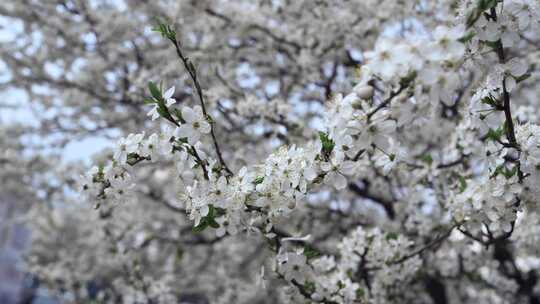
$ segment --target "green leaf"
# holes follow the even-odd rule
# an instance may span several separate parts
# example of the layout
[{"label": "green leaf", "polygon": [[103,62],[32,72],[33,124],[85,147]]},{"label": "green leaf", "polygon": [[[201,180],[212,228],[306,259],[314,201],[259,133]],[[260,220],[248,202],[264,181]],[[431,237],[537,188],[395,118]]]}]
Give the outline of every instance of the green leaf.
[{"label": "green leaf", "polygon": [[158,101],[162,99],[162,94],[161,92],[155,83],[151,82],[149,82],[148,86],[151,94],[154,99],[158,100]]},{"label": "green leaf", "polygon": [[185,119],[184,121],[181,111],[177,108],[173,108],[168,110],[172,110],[172,113],[176,116],[177,120],[181,122],[181,123],[185,123]]},{"label": "green leaf", "polygon": [[394,232],[389,232],[390,233],[387,233],[385,238],[387,239],[385,240],[396,240],[398,238],[398,234]]},{"label": "green leaf", "polygon": [[482,41],[482,43],[486,45],[492,49],[496,49],[499,48],[500,44],[499,46],[500,41],[499,40],[497,41]]},{"label": "green leaf", "polygon": [[433,163],[433,159],[431,155],[427,154],[425,155],[420,156],[420,160],[421,160],[429,165],[431,165]]},{"label": "green leaf", "polygon": [[504,131],[505,127],[503,126],[495,130],[490,128],[486,136],[486,139],[499,142],[501,138],[504,134]]},{"label": "green leaf", "polygon": [[466,43],[470,42],[475,35],[476,34],[472,31],[468,33],[462,37],[458,39],[459,42]]},{"label": "green leaf", "polygon": [[215,220],[214,218],[210,218],[209,220],[208,218],[208,223],[211,228],[218,229],[220,226]]},{"label": "green leaf", "polygon": [[215,213],[215,209],[213,205],[209,205],[209,211],[206,217],[209,218],[213,218]]},{"label": "green leaf", "polygon": [[486,10],[490,10],[491,8],[495,8],[497,5],[501,0],[477,0],[476,2],[476,6],[468,12],[466,19],[466,24],[467,28],[473,26]]},{"label": "green leaf", "polygon": [[316,287],[315,283],[308,281],[304,284],[304,288],[307,293],[312,294],[316,291]]},{"label": "green leaf", "polygon": [[127,158],[126,163],[132,166],[136,164],[138,162],[144,158],[140,157],[137,153],[129,153],[127,156]]},{"label": "green leaf", "polygon": [[463,193],[465,190],[467,186],[467,184],[466,179],[462,176],[460,176],[458,177],[459,181],[459,187],[460,193]]},{"label": "green leaf", "polygon": [[406,76],[400,79],[400,86],[403,87],[408,87],[415,79],[417,75],[417,72],[413,70],[414,71],[409,72]]},{"label": "green leaf", "polygon": [[506,177],[505,178],[509,179],[515,175],[518,171],[518,166],[515,166],[511,169],[506,168],[504,165],[500,165],[498,166],[497,166],[494,172],[491,177],[494,177],[500,174],[501,174]]},{"label": "green leaf", "polygon": [[481,103],[489,105],[495,108],[499,107],[497,106],[499,105],[497,100],[491,96],[485,96],[481,101]]},{"label": "green leaf", "polygon": [[198,226],[195,226],[192,230],[193,232],[198,233],[203,231],[207,228],[210,227],[216,229],[220,227],[219,223],[217,223],[214,219],[220,215],[224,214],[224,209],[219,208],[215,208],[214,206],[210,204],[208,214],[204,217],[201,220]]},{"label": "green leaf", "polygon": [[508,179],[509,179],[513,176],[518,172],[518,167],[516,166],[514,166],[511,170],[505,169],[503,175],[504,173],[504,176]]},{"label": "green leaf", "polygon": [[517,83],[519,83],[527,79],[531,76],[531,73],[529,72],[519,77],[515,78]]},{"label": "green leaf", "polygon": [[156,102],[156,100],[152,98],[147,98],[143,100],[143,103],[148,105],[149,104],[155,104]]},{"label": "green leaf", "polygon": [[304,248],[303,254],[305,255],[308,260],[319,257],[321,254],[316,249],[309,245],[305,245]]},{"label": "green leaf", "polygon": [[323,132],[319,132],[319,137],[321,141],[322,145],[322,149],[324,153],[329,154],[331,153],[335,145],[335,142],[331,139],[329,138],[327,133]]},{"label": "green leaf", "polygon": [[178,138],[177,141],[181,144],[187,144],[188,142],[187,137],[180,137],[182,138]]},{"label": "green leaf", "polygon": [[193,63],[188,59],[187,60],[188,66],[187,64],[188,69],[191,73],[195,75],[196,71],[196,69]]},{"label": "green leaf", "polygon": [[175,39],[176,37],[176,33],[172,28],[171,26],[166,23],[159,20],[158,21],[158,26],[153,28],[152,27],[152,31],[159,32],[162,36],[171,40]]},{"label": "green leaf", "polygon": [[260,184],[264,181],[264,177],[260,176],[262,177],[258,177],[252,182],[256,185]]},{"label": "green leaf", "polygon": [[193,227],[192,231],[196,233],[199,233],[205,230],[208,226],[208,225],[207,221],[202,218],[198,226]]},{"label": "green leaf", "polygon": [[157,111],[160,115],[162,117],[166,118],[170,117],[170,115],[167,109],[164,105],[160,104],[159,103],[157,110]]},{"label": "green leaf", "polygon": [[226,213],[226,209],[217,207],[214,207],[215,213],[215,217],[219,217],[225,215]]}]

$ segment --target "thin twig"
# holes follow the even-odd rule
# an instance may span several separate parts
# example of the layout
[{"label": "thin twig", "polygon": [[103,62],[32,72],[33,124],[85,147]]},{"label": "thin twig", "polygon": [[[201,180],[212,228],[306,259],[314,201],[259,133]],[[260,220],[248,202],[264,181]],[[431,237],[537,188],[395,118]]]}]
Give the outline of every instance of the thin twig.
[{"label": "thin twig", "polygon": [[453,225],[450,229],[430,242],[424,246],[409,254],[404,256],[401,258],[394,261],[390,262],[390,264],[399,264],[413,257],[421,254],[425,251],[439,244],[448,238],[451,234],[454,228],[457,228]]},{"label": "thin twig", "polygon": [[209,120],[211,128],[210,132],[216,153],[218,157],[221,167],[226,171],[229,176],[233,175],[232,171],[229,169],[224,160],[217,140],[215,135],[214,126],[214,121],[210,117],[207,112],[204,100],[204,98],[201,86],[198,80],[196,71],[194,66],[190,60],[182,53],[181,47],[177,39],[172,37],[168,37],[175,47],[177,55],[182,61],[184,66],[188,72],[195,86],[200,103],[205,119]]},{"label": "thin twig", "polygon": [[368,121],[374,114],[375,114],[380,110],[385,107],[397,96],[404,90],[405,90],[406,86],[399,86],[401,87],[397,90],[392,92],[388,98],[386,99],[373,110],[367,114]]}]

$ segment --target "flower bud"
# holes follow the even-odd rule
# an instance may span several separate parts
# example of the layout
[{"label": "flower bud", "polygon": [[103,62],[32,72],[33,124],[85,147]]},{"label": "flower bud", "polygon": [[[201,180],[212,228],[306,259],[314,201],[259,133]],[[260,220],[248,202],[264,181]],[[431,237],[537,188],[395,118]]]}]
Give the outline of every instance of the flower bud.
[{"label": "flower bud", "polygon": [[292,210],[293,209],[296,207],[296,202],[294,201],[290,201],[287,205],[288,208]]},{"label": "flower bud", "polygon": [[364,85],[358,85],[354,87],[354,91],[358,96],[360,98],[366,100],[364,99],[369,99],[373,96],[374,90],[372,86]]}]

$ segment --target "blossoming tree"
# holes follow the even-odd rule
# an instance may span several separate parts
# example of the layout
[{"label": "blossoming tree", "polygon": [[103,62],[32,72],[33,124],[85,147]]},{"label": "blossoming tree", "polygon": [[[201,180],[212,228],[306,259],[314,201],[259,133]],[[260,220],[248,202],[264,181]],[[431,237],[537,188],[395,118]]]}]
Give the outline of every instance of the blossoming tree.
[{"label": "blossoming tree", "polygon": [[[43,23],[44,47],[32,52],[17,44],[1,48],[14,72],[11,85],[25,88],[41,107],[56,107],[55,98],[60,94],[62,107],[72,107],[77,115],[61,113],[44,121],[43,131],[56,126],[72,137],[119,129],[125,133],[113,149],[95,157],[95,165],[76,183],[85,200],[68,195],[59,195],[63,208],[35,208],[30,214],[34,243],[27,261],[34,272],[67,302],[186,303],[539,303],[540,299],[538,247],[540,182],[540,128],[537,113],[540,48],[540,1],[532,0],[395,1],[208,1],[127,1],[122,5],[100,1],[94,3],[61,1],[52,5],[29,2],[31,7],[66,18],[57,24],[36,11],[3,4],[1,12],[22,22],[28,29]],[[46,62],[54,60],[62,75],[47,71]],[[76,165],[61,170],[70,183]],[[150,30],[139,22],[156,25]],[[32,87],[38,82],[49,90]]]}]

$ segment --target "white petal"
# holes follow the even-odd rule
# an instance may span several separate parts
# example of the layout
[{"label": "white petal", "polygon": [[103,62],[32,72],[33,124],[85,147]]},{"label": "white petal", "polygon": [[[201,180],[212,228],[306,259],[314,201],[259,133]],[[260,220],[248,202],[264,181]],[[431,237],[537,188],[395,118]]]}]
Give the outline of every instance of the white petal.
[{"label": "white petal", "polygon": [[211,127],[209,123],[205,121],[201,121],[200,124],[199,131],[204,134],[206,134],[210,133],[211,129]]},{"label": "white petal", "polygon": [[188,142],[190,145],[194,145],[199,141],[200,137],[200,133],[195,131],[192,128],[190,133],[189,131],[190,134],[188,134]]},{"label": "white petal", "polygon": [[512,77],[506,77],[505,80],[506,88],[508,92],[512,92],[513,90],[516,86],[516,80]]},{"label": "white petal", "polygon": [[187,124],[184,124],[179,127],[176,128],[175,132],[175,136],[179,138],[189,137],[189,135],[192,131],[192,130],[191,126]]},{"label": "white petal", "polygon": [[355,162],[351,161],[345,161],[341,166],[340,171],[341,173],[346,175],[350,175],[354,173],[355,166]]},{"label": "white petal", "polygon": [[304,169],[304,176],[307,180],[311,181],[315,179],[317,177],[317,173],[314,167],[315,166],[310,166]]},{"label": "white petal", "polygon": [[157,107],[158,109],[157,105],[153,107],[147,114],[147,116],[151,116],[152,121],[156,120],[159,116],[159,113],[157,111]]},{"label": "white petal", "polygon": [[203,120],[204,118],[201,106],[195,106],[193,110],[197,120]]},{"label": "white petal", "polygon": [[209,212],[209,209],[208,205],[205,205],[201,207],[200,210],[200,214],[203,216],[207,216]]},{"label": "white petal", "polygon": [[449,48],[449,52],[450,52],[452,56],[456,57],[460,57],[465,53],[465,49],[466,49],[464,44],[460,42],[451,42],[448,48]]},{"label": "white petal", "polygon": [[345,177],[343,175],[339,174],[335,174],[334,183],[334,185],[337,190],[341,190],[345,188],[347,185],[347,181]]},{"label": "white petal", "polygon": [[175,91],[175,87],[174,86],[170,88],[163,94],[163,98],[165,99],[168,99],[172,97],[173,96]]},{"label": "white petal", "polygon": [[166,106],[169,107],[177,102],[176,101],[174,98],[167,98],[166,101]]},{"label": "white petal", "polygon": [[322,162],[320,166],[323,171],[327,172],[331,170],[332,169],[332,165],[328,162]]},{"label": "white petal", "polygon": [[221,227],[217,229],[216,232],[216,236],[219,237],[223,237],[225,235],[226,231],[227,230],[223,227]]},{"label": "white petal", "polygon": [[182,108],[182,117],[187,123],[191,123],[195,121],[196,121],[196,113],[189,107],[186,106]]},{"label": "white petal", "polygon": [[335,149],[334,156],[331,160],[333,165],[336,166],[338,166],[343,162],[344,158],[344,153],[342,151],[336,150]]},{"label": "white petal", "polygon": [[524,75],[527,71],[528,68],[527,65],[517,59],[513,58],[509,63],[510,69],[511,74],[516,77],[520,77]]}]

